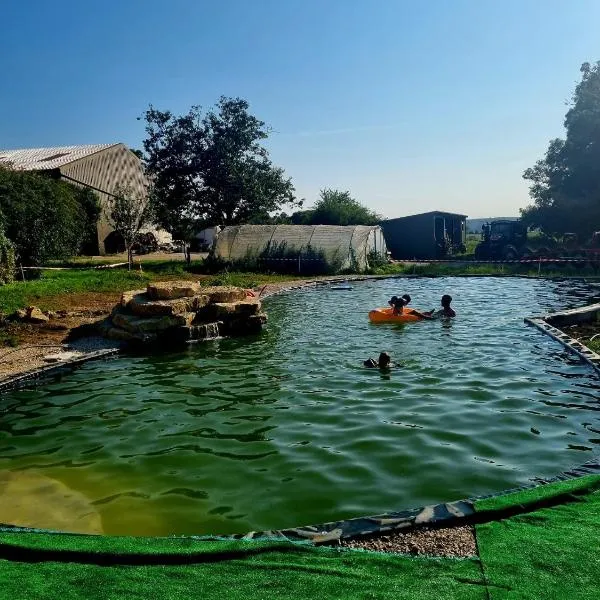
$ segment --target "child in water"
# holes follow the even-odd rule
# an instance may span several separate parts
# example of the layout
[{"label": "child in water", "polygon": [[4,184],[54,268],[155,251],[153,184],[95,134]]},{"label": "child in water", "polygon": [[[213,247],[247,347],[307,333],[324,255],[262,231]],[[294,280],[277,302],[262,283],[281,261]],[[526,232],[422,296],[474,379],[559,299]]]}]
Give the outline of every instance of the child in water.
[{"label": "child in water", "polygon": [[364,366],[368,368],[372,368],[387,369],[394,365],[393,364],[389,355],[387,352],[381,352],[379,356],[379,360],[375,361],[372,357],[364,361]]},{"label": "child in water", "polygon": [[394,310],[394,314],[397,315],[402,314],[404,307],[410,303],[411,299],[410,295],[406,294],[399,297],[394,296],[387,302]]},{"label": "child in water", "polygon": [[423,313],[415,309],[411,308],[405,310],[405,307],[411,302],[411,298],[409,294],[405,294],[400,297],[393,296],[388,303],[393,309],[393,315],[400,315],[407,312],[416,316],[422,319],[433,319],[432,312]]}]

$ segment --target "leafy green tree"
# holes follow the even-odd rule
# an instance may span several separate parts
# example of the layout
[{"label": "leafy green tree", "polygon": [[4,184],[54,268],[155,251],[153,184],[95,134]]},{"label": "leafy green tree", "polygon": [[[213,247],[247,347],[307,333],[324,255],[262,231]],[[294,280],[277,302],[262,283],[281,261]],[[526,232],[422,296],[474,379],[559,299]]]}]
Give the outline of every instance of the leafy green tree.
[{"label": "leafy green tree", "polygon": [[564,123],[566,134],[565,139],[555,139],[550,142],[545,157],[524,172],[524,178],[530,181],[530,195],[534,203],[522,210],[522,218],[530,226],[539,228],[549,234],[558,234],[570,231],[578,233],[583,239],[600,228],[600,61],[593,65],[585,62],[581,68],[582,77],[575,89]]},{"label": "leafy green tree", "polygon": [[13,170],[0,166],[0,209],[4,215],[6,235],[14,244],[18,259],[24,265],[38,265],[52,259],[63,259],[76,255],[89,240],[91,235],[96,236],[95,225],[100,213],[99,203],[94,193],[88,190],[35,173]]},{"label": "leafy green tree", "polygon": [[381,221],[382,217],[370,209],[361,204],[351,196],[349,191],[342,191],[331,189],[325,189],[320,192],[320,196],[313,209],[294,213],[291,217],[292,223],[314,225],[320,224],[331,225],[373,225]]},{"label": "leafy green tree", "polygon": [[246,100],[221,97],[216,106],[205,113],[195,105],[186,115],[176,116],[168,111],[160,111],[151,107],[144,113],[147,137],[144,142],[146,168],[153,183],[152,201],[158,222],[178,239],[189,240],[194,231],[210,225],[227,225],[268,220],[270,214],[285,205],[295,205],[294,188],[282,169],[273,165],[266,150],[262,144],[271,131],[264,123],[248,112],[249,104]]},{"label": "leafy green tree", "polygon": [[120,234],[125,245],[128,259],[128,269],[131,270],[132,262],[132,249],[140,234],[142,229],[153,224],[153,215],[147,193],[139,193],[127,186],[117,188],[113,197],[110,198],[108,207],[111,220],[116,232]]}]

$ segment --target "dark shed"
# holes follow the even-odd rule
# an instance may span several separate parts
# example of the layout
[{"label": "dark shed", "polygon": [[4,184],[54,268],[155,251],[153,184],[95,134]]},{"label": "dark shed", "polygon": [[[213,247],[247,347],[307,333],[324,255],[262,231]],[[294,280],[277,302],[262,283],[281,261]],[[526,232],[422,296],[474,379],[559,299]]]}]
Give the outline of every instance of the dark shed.
[{"label": "dark shed", "polygon": [[439,211],[433,211],[420,214],[382,221],[380,224],[383,230],[387,247],[394,259],[441,259],[463,251],[466,237],[466,215]]}]

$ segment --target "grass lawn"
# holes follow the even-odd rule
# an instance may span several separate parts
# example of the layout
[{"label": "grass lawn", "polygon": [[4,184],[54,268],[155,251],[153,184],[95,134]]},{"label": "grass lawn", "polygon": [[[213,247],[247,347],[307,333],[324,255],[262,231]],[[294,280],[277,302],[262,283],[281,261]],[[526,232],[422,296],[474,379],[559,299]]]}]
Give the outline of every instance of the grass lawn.
[{"label": "grass lawn", "polygon": [[200,280],[205,285],[229,285],[245,287],[255,287],[262,284],[283,281],[298,278],[293,276],[227,272],[214,275],[201,275],[201,262],[192,263],[190,271],[186,270],[183,262],[163,261],[150,261],[143,263],[142,270],[112,269],[83,269],[43,270],[39,271],[39,278],[26,281],[18,281],[0,287],[0,310],[5,314],[9,314],[20,308],[33,304],[44,310],[56,310],[74,305],[72,299],[67,302],[67,296],[80,297],[81,304],[85,306],[86,301],[107,294],[119,294],[123,291],[145,287],[149,281],[176,279]]}]

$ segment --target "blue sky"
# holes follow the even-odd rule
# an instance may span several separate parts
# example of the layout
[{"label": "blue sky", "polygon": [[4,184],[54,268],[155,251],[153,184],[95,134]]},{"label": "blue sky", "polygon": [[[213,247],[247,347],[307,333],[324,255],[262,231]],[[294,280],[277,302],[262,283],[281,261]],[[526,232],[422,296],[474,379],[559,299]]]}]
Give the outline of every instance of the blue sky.
[{"label": "blue sky", "polygon": [[462,212],[473,217],[515,215],[529,200],[522,171],[542,156],[550,138],[562,135],[562,120],[582,62],[600,60],[600,2],[596,0],[471,0],[412,2],[393,0],[112,0],[91,3],[80,0],[3,0],[0,21],[0,71],[3,77],[0,98],[0,148],[36,147],[121,141],[133,147],[141,147],[144,124],[136,119],[149,104],[178,113],[187,111],[192,104],[211,105],[222,95],[246,97],[253,112],[275,129],[268,145],[273,160],[293,178],[299,196],[312,203],[322,187],[349,189],[356,198],[389,218],[437,208]]}]

